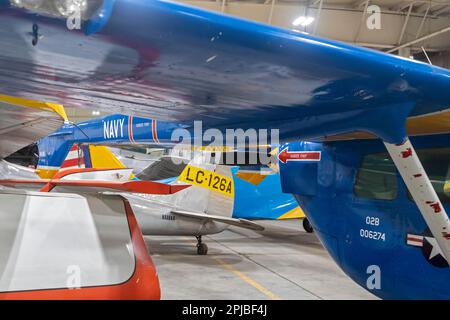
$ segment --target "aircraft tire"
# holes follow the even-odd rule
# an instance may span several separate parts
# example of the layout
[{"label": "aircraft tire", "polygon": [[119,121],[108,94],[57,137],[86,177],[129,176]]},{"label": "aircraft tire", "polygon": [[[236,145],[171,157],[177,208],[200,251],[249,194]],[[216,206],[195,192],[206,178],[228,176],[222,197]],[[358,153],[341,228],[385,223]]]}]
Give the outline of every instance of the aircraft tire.
[{"label": "aircraft tire", "polygon": [[313,233],[314,231],[314,230],[309,221],[307,218],[304,218],[302,223],[303,225],[303,227],[307,233]]},{"label": "aircraft tire", "polygon": [[197,246],[197,254],[200,255],[207,255],[208,250],[208,246],[204,243],[202,243]]}]

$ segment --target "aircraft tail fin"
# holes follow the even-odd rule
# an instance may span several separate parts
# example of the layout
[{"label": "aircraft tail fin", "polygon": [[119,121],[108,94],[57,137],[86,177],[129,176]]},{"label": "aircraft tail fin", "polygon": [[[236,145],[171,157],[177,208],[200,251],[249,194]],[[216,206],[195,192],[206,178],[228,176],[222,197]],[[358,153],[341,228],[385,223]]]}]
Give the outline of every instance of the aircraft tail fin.
[{"label": "aircraft tail fin", "polygon": [[51,139],[47,138],[45,143],[39,143],[40,155],[36,173],[43,179],[52,178],[60,169],[81,168],[110,169],[110,168],[125,169],[126,167],[107,147],[103,146],[73,144],[62,139]]},{"label": "aircraft tail fin", "polygon": [[105,146],[88,145],[84,147],[83,151],[84,155],[84,160],[87,166],[85,167],[98,169],[111,168],[123,169],[127,167]]},{"label": "aircraft tail fin", "polygon": [[192,160],[185,168],[177,179],[177,183],[183,183],[192,185],[192,187],[185,190],[182,196],[183,198],[179,204],[179,208],[185,210],[189,210],[217,216],[232,217],[234,204],[235,189],[232,171],[229,166],[202,163],[201,161]]},{"label": "aircraft tail fin", "polygon": [[[234,200],[235,195],[234,188],[234,180],[230,167],[213,164],[208,164],[203,161],[194,161],[187,164],[179,176],[175,179],[170,179],[172,185],[191,185],[191,187],[173,195],[161,197],[152,197],[153,201],[169,206],[175,211],[187,211],[205,215],[220,216],[226,218],[231,218],[233,214]],[[171,161],[183,161],[179,158],[175,158]],[[162,181],[167,183],[168,179]]]},{"label": "aircraft tail fin", "polygon": [[[121,169],[125,169],[128,167],[114,155],[109,148],[105,146],[89,145],[83,145],[83,155],[85,164],[87,168],[100,169],[106,169],[110,168]],[[131,181],[137,177],[132,173],[130,177]]]},{"label": "aircraft tail fin", "polygon": [[300,219],[306,217],[293,196],[282,192],[279,174],[274,173],[261,175],[265,179],[258,183],[253,183],[247,179],[243,179],[243,175],[237,171],[235,180],[236,188],[240,191],[236,195],[233,218],[250,219],[278,220],[293,219]]},{"label": "aircraft tail fin", "polygon": [[[78,162],[79,160],[78,152],[79,152],[78,146],[73,144],[73,141],[64,139],[64,137],[60,135],[55,136],[51,135],[45,138],[40,140],[38,144],[39,154],[39,158],[36,169],[36,173],[43,179],[50,179],[65,165],[69,167],[71,162]],[[68,161],[64,165],[66,158]]]}]

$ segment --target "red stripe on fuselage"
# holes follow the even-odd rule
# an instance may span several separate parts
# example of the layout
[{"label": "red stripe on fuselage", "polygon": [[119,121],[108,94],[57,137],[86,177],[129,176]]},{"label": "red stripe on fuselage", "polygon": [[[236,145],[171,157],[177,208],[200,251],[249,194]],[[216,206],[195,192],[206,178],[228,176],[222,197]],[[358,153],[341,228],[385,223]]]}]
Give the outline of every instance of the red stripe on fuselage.
[{"label": "red stripe on fuselage", "polygon": [[75,159],[65,160],[61,168],[76,167],[82,165],[84,165],[84,159],[80,158],[73,158]]},{"label": "red stripe on fuselage", "polygon": [[129,138],[131,143],[135,143],[135,141],[133,135],[133,116],[130,115],[129,117],[128,128]]},{"label": "red stripe on fuselage", "polygon": [[154,120],[153,118],[152,123],[152,134],[154,142],[158,144],[160,143],[158,138],[157,131],[157,120]]}]

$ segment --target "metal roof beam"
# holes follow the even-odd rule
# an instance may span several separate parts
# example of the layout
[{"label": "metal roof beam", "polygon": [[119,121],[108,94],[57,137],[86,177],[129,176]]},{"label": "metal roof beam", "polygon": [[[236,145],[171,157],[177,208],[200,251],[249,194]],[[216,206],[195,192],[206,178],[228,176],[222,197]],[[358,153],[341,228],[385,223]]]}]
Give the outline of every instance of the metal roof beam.
[{"label": "metal roof beam", "polygon": [[440,9],[434,10],[433,9],[432,14],[438,16],[449,11],[450,7],[450,4],[446,5],[442,5],[444,6]]},{"label": "metal roof beam", "polygon": [[397,51],[402,48],[407,47],[412,45],[423,41],[434,37],[446,32],[449,32],[450,30],[450,26],[445,28],[444,28],[437,31],[429,34],[417,39],[406,43],[399,46],[393,48],[387,51],[387,53],[391,53]]}]

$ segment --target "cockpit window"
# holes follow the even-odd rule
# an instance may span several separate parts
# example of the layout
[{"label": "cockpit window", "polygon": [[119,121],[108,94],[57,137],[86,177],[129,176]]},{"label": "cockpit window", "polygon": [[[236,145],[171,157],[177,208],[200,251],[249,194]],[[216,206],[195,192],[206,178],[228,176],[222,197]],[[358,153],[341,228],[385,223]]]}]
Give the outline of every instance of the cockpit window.
[{"label": "cockpit window", "polygon": [[[396,168],[387,152],[385,153],[370,154],[364,157],[358,172],[354,187],[354,192],[357,197],[379,200],[393,200],[397,198],[397,187]],[[429,177],[434,188],[442,202],[450,202],[450,148],[435,148],[433,149],[423,149],[417,150],[418,155]],[[408,191],[408,197],[411,201],[413,199]]]},{"label": "cockpit window", "polygon": [[360,168],[359,168],[354,188],[354,192],[356,196],[363,198],[379,200],[392,200],[396,199],[398,190],[396,174],[396,168],[387,152],[385,153],[380,153],[368,155],[364,157]]}]

